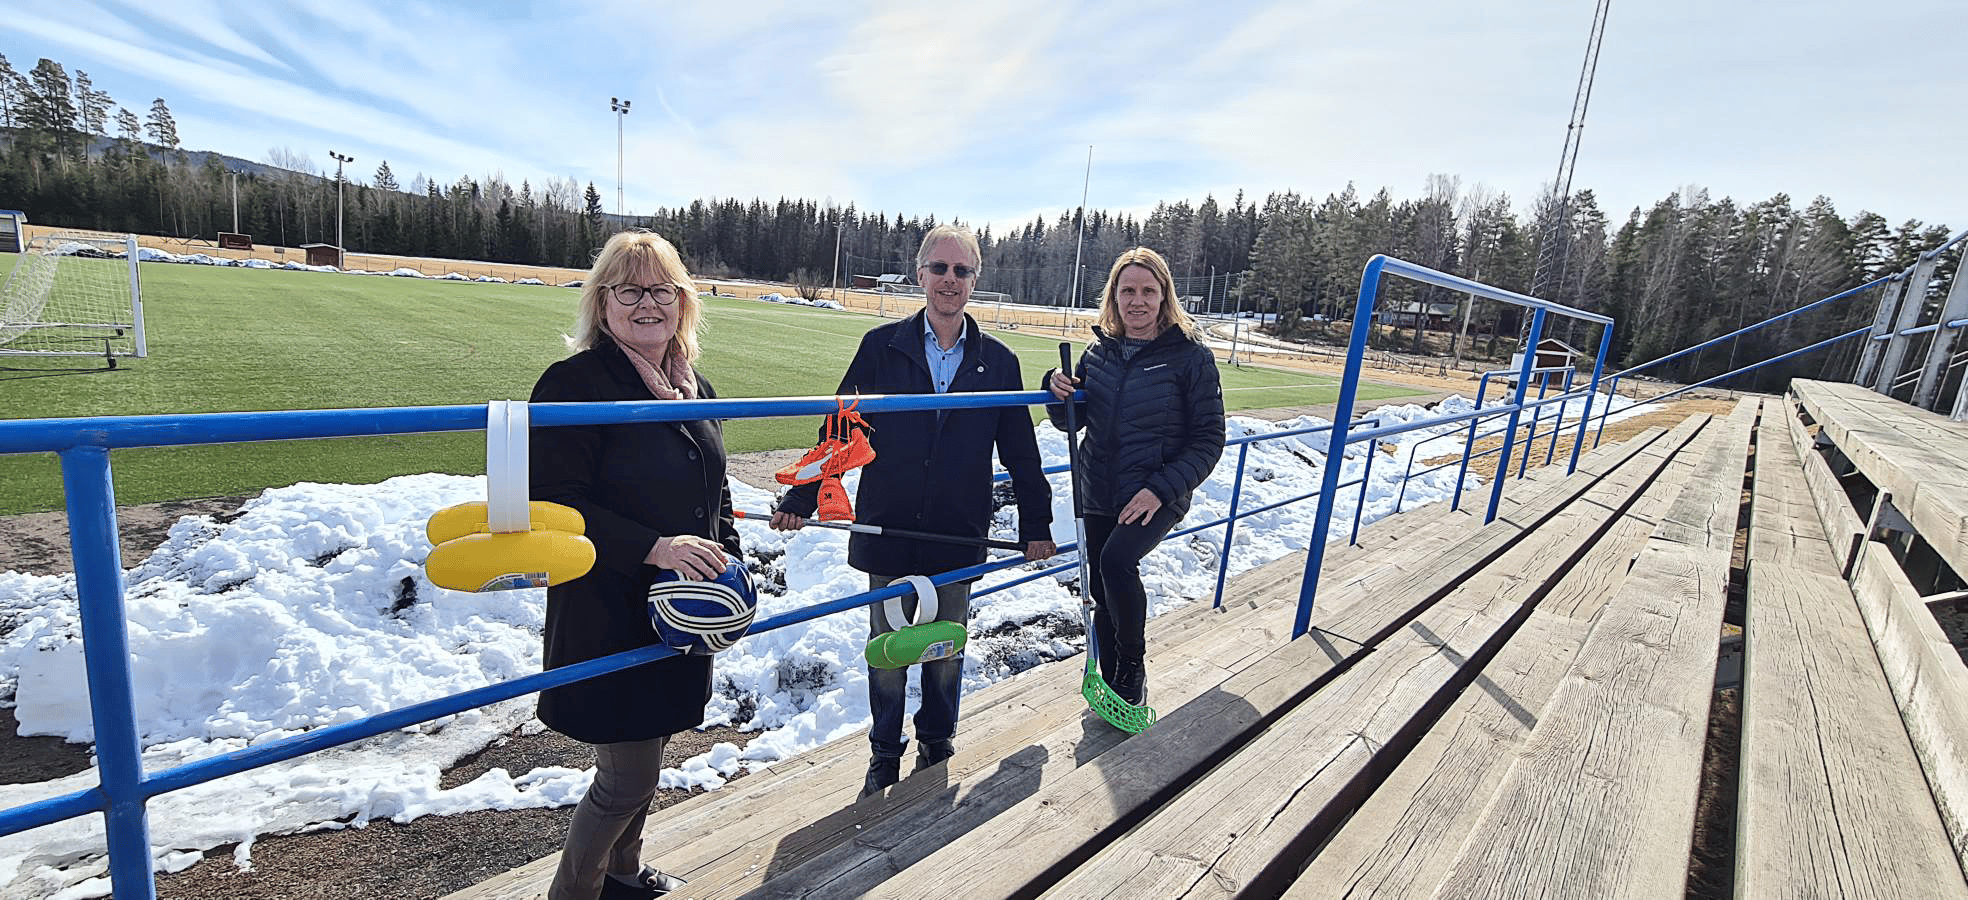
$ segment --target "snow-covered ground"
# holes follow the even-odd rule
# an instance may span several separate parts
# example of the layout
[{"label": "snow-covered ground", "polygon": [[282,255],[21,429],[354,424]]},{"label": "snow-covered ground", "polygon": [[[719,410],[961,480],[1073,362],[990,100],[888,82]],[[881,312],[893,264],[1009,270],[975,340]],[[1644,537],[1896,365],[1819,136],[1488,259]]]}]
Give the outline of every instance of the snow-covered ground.
[{"label": "snow-covered ground", "polygon": [[[426,473],[368,485],[303,484],[267,491],[230,522],[186,516],[157,550],[126,574],[129,641],[146,770],[151,772],[539,671],[544,590],[467,594],[436,588],[423,575],[424,523],[438,508],[485,497],[484,479]],[[237,841],[236,861],[248,866],[255,836],[478,810],[560,806],[578,801],[592,773],[557,767],[513,774],[497,768],[465,786],[438,789],[443,768],[513,731],[541,729],[527,697],[161,796],[149,803],[150,831],[160,870],[182,870],[209,848]],[[757,733],[744,749],[725,743],[664,773],[664,786],[716,789],[741,768],[769,764],[867,727],[863,619],[858,610],[747,637],[716,660],[717,684],[707,721]],[[73,575],[42,576],[0,571],[0,617],[14,626],[0,641],[0,703],[12,704],[23,736],[52,735],[86,743],[92,736]],[[974,603],[964,689],[969,693],[1041,663],[1076,655],[1084,647],[1076,600],[1058,576],[992,592],[1028,570],[1015,568],[983,578]],[[109,892],[100,816],[92,815],[0,839],[0,897],[98,897]],[[821,528],[786,534],[740,520],[746,562],[783,591],[761,597],[761,618],[861,591],[866,579],[845,564],[846,535]],[[1328,437],[1324,433],[1258,442],[1250,450],[1240,508],[1251,509],[1317,490]],[[1223,532],[1211,529],[1161,545],[1142,565],[1155,615],[1211,598]],[[1309,500],[1239,521],[1229,567],[1233,576],[1310,545],[1316,502]],[[1363,522],[1392,514],[1407,456],[1422,437],[1464,429],[1460,423],[1410,433],[1383,447],[1367,487]],[[1197,493],[1186,525],[1226,516],[1238,457],[1233,446]],[[0,786],[0,809],[94,787],[92,770],[50,782]],[[1367,413],[1390,425],[1468,411],[1471,403],[1458,395],[1430,408],[1388,405]],[[1442,501],[1454,490],[1452,466],[1408,482],[1403,508]],[[1326,424],[1312,417],[1274,423],[1232,416],[1227,429],[1233,438]],[[1052,476],[1055,541],[1074,540],[1064,473]],[[1358,487],[1341,490],[1328,538],[1345,540],[1360,496]],[[1066,461],[1064,437],[1049,425],[1039,425],[1039,444],[1049,466]],[[733,479],[730,487],[740,509],[767,510],[773,496]],[[1356,444],[1342,462],[1342,482],[1359,478],[1367,450]],[[1445,438],[1421,449],[1422,459],[1456,453],[1461,442]],[[999,537],[1016,538],[1009,506],[993,527]],[[1619,398],[1615,419],[1646,411]]]}]

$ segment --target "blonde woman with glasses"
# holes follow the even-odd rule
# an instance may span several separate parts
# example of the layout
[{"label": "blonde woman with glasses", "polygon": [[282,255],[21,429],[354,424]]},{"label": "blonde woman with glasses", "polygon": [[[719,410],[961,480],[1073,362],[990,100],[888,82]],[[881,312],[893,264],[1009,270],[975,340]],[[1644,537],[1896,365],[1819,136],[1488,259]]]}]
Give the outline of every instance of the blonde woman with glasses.
[{"label": "blonde woman with glasses", "polygon": [[[739,554],[719,421],[690,421],[534,428],[531,436],[531,497],[572,506],[582,514],[598,557],[593,571],[578,579],[548,589],[543,662],[549,670],[661,642],[647,614],[647,592],[659,570],[672,570],[689,579],[712,580]],[[668,736],[700,725],[711,693],[711,656],[681,655],[541,692],[537,715],[549,728],[596,748],[594,781],[576,809],[549,896],[553,900],[658,898],[684,882],[641,863],[641,832],[658,784]],[[532,402],[654,401],[716,397],[709,382],[695,369],[703,314],[694,284],[671,243],[649,231],[629,231],[609,238],[583,285],[574,334],[566,340],[574,355],[549,366],[532,391]]]}]

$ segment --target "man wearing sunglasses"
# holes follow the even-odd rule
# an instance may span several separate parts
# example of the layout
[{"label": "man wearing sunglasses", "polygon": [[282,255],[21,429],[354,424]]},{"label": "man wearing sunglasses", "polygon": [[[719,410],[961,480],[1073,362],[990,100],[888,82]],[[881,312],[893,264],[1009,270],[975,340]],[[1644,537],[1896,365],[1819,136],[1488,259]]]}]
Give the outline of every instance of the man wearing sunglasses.
[{"label": "man wearing sunglasses", "polygon": [[[876,458],[863,468],[854,505],[858,522],[891,528],[938,532],[980,541],[971,545],[856,533],[849,538],[849,564],[868,575],[871,591],[912,574],[932,575],[982,563],[993,514],[993,452],[1011,475],[1019,535],[1028,560],[1053,556],[1051,498],[1029,412],[1025,406],[915,412],[866,413]],[[923,311],[866,333],[838,388],[841,395],[1024,391],[1017,356],[964,312],[979,273],[981,255],[976,236],[965,227],[941,224],[928,232],[919,248],[917,274],[927,296]],[[896,783],[908,738],[902,736],[908,669],[869,668],[871,761],[861,796],[871,796]],[[953,754],[964,658],[959,656],[922,664],[922,702],[915,716],[918,770],[941,763]],[[779,502],[771,527],[782,530],[799,529],[817,508],[817,483],[792,487]],[[970,582],[939,586],[937,619],[965,623],[968,618]],[[891,630],[881,603],[870,608],[870,637]],[[917,614],[912,593],[901,600],[911,622]]]}]

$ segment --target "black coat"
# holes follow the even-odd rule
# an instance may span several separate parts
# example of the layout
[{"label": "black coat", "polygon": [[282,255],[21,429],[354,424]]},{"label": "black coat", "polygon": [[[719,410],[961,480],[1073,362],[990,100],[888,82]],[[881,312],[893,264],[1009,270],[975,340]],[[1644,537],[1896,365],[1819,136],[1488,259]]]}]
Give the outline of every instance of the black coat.
[{"label": "black coat", "polygon": [[[1138,491],[1146,487],[1179,516],[1186,513],[1194,490],[1209,476],[1225,448],[1225,414],[1219,376],[1211,350],[1172,326],[1129,359],[1123,359],[1121,341],[1095,328],[1096,339],[1082,355],[1075,372],[1086,395],[1076,424],[1086,429],[1079,460],[1082,507],[1087,514],[1117,516]],[[1064,404],[1049,404],[1047,410],[1055,425],[1065,430]]]},{"label": "black coat", "polygon": [[[992,516],[992,448],[1012,477],[1020,541],[1050,540],[1050,495],[1028,407],[865,414],[877,458],[862,469],[854,505],[857,523],[938,532],[980,539],[987,537]],[[839,386],[838,394],[921,394],[935,391],[923,345],[925,316],[921,313],[867,331]],[[849,565],[863,572],[882,575],[933,574],[978,564],[985,559],[985,547],[854,533],[849,540]],[[1024,391],[1018,359],[1001,341],[983,332],[967,314],[964,355],[948,392]],[[817,484],[793,487],[779,503],[779,510],[811,518],[817,506]]]},{"label": "black coat", "polygon": [[[648,618],[646,593],[658,568],[642,561],[659,536],[690,534],[718,541],[734,558],[740,550],[726,478],[726,462],[718,420],[533,428],[530,447],[532,497],[572,506],[585,517],[587,535],[597,548],[596,566],[584,577],[549,588],[544,637],[544,666],[552,669],[660,642]],[[580,741],[597,744],[652,739],[701,725],[711,690],[711,658],[697,655],[674,657],[541,692],[538,717],[556,731]],[[532,391],[531,402],[651,401],[655,399],[623,351],[604,336],[595,347],[549,366]],[[708,382],[698,375],[698,397],[715,397]]]}]

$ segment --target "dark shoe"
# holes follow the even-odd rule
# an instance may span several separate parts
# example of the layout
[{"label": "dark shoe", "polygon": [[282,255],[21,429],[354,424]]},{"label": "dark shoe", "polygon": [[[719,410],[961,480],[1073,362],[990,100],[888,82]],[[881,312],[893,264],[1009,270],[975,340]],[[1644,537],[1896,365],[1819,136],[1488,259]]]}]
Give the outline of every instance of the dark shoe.
[{"label": "dark shoe", "polygon": [[667,895],[684,887],[687,881],[645,865],[637,877],[639,885],[628,884],[611,875],[604,878],[602,890],[599,896],[600,900],[653,900]]},{"label": "dark shoe", "polygon": [[940,741],[925,741],[919,742],[917,759],[915,770],[919,771],[930,768],[951,758],[954,754],[954,744],[950,739]]},{"label": "dark shoe", "polygon": [[860,798],[870,797],[899,782],[900,759],[893,759],[876,758],[870,761]]},{"label": "dark shoe", "polygon": [[1116,675],[1110,686],[1116,694],[1131,705],[1139,707],[1145,704],[1146,694],[1146,680],[1145,665],[1140,661],[1123,661],[1116,665]]}]

